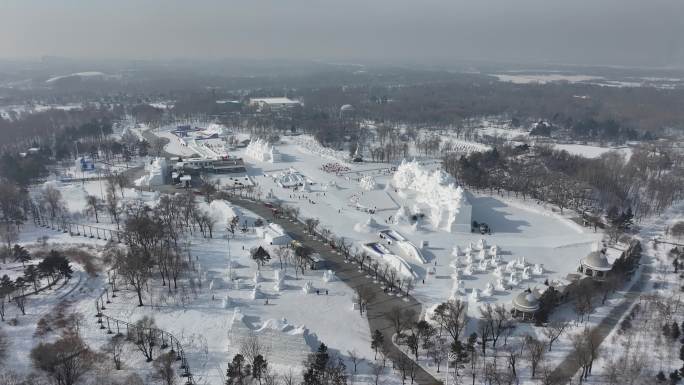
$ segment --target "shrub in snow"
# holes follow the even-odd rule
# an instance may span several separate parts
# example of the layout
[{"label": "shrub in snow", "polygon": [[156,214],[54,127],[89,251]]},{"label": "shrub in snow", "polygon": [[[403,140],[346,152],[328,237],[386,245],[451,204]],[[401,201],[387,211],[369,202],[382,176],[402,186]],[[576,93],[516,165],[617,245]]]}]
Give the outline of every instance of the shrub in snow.
[{"label": "shrub in snow", "polygon": [[468,264],[464,270],[462,272],[464,276],[472,276],[474,272],[473,264]]},{"label": "shrub in snow", "polygon": [[302,288],[302,290],[305,294],[309,294],[313,291],[313,287],[311,283],[312,282],[307,281]]},{"label": "shrub in snow", "polygon": [[462,251],[458,245],[455,245],[452,250],[451,256],[457,257],[463,255]]},{"label": "shrub in snow", "polygon": [[257,270],[254,275],[253,282],[256,284],[260,283],[262,280],[261,272],[258,270]]},{"label": "shrub in snow", "polygon": [[480,250],[484,250],[487,246],[486,240],[481,238],[481,239],[478,240],[477,245],[477,249]]}]

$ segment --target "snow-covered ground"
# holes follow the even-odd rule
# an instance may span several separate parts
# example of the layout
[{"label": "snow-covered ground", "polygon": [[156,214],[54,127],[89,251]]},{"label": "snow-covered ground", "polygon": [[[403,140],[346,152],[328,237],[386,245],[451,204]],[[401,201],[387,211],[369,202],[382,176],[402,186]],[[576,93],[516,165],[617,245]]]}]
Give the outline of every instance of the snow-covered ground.
[{"label": "snow-covered ground", "polygon": [[[172,296],[157,278],[152,281],[144,298],[146,306],[138,307],[134,291],[122,290],[103,313],[118,319],[133,322],[146,315],[153,316],[157,325],[180,339],[188,356],[191,369],[196,383],[215,385],[224,383],[225,366],[239,349],[241,340],[250,331],[262,335],[268,350],[266,354],[270,367],[284,375],[290,368],[297,377],[301,372],[302,358],[322,342],[333,352],[348,360],[348,351],[354,351],[366,361],[360,365],[355,381],[367,383],[372,381],[367,363],[373,360],[368,322],[353,306],[353,289],[322,271],[308,271],[303,275],[285,262],[283,269],[274,254],[270,263],[258,269],[250,257],[249,250],[264,243],[252,230],[229,239],[226,229],[227,221],[237,213],[243,222],[253,223],[257,215],[218,200],[210,205],[204,202],[199,203],[201,209],[209,212],[218,220],[213,239],[203,238],[197,234],[189,239],[189,256],[194,268],[179,284],[178,292]],[[105,284],[102,277],[90,277],[77,266],[75,276],[62,288],[47,291],[31,299],[26,316],[17,316],[17,311],[12,305],[7,318],[19,317],[19,327],[8,327],[12,346],[21,346],[12,369],[20,373],[27,373],[31,367],[29,354],[31,347],[43,340],[33,335],[39,319],[53,310],[61,299],[69,300],[69,312],[81,312],[86,321],[81,333],[92,348],[98,349],[107,342],[107,334],[93,321],[94,301]],[[105,245],[104,240],[78,237],[28,225],[22,231],[20,243],[30,245],[42,236],[48,236],[48,247],[86,247],[99,254]],[[99,193],[99,182],[75,183],[48,182],[61,191],[67,208],[79,223],[95,224],[93,218],[83,215],[86,195]],[[125,372],[135,371],[144,377],[151,367],[137,351],[130,351],[125,361]],[[124,193],[125,200],[141,199],[151,205],[155,204],[160,194],[126,189]],[[385,383],[395,384],[399,381],[388,368],[381,378]],[[99,226],[114,226],[103,213]],[[16,264],[11,264],[5,273],[16,273]],[[40,186],[32,192],[38,193]]]},{"label": "snow-covered ground", "polygon": [[[249,174],[265,195],[277,197],[286,205],[299,207],[302,217],[319,218],[322,226],[352,241],[359,247],[364,243],[380,241],[377,232],[382,229],[392,228],[398,230],[415,245],[428,244],[421,251],[429,263],[421,264],[414,259],[405,258],[419,278],[413,295],[426,305],[442,302],[451,296],[454,250],[457,245],[462,250],[482,239],[489,245],[498,245],[501,264],[524,258],[528,266],[543,265],[544,273],[530,277],[509,290],[496,291],[491,297],[481,298],[483,302],[499,302],[509,305],[513,295],[529,287],[540,285],[546,280],[565,278],[567,274],[575,272],[580,259],[590,251],[591,245],[603,235],[581,227],[570,220],[531,200],[524,201],[512,198],[468,193],[472,207],[472,219],[489,224],[494,232],[490,235],[466,232],[453,233],[433,228],[427,220],[418,225],[394,224],[391,219],[401,207],[413,208],[415,201],[413,196],[395,188],[389,183],[393,172],[384,164],[363,163],[346,164],[350,171],[338,173],[322,171],[321,164],[330,159],[330,154],[321,155],[299,145],[303,140],[286,138],[277,147],[283,158],[282,162],[276,163],[252,161],[247,164]],[[497,283],[492,266],[486,270],[462,277],[464,295],[475,289],[483,291],[489,283]],[[283,171],[294,169],[309,181],[303,191],[280,187],[277,176]],[[369,191],[361,188],[358,182],[367,175],[374,178],[377,188]],[[466,267],[465,257],[461,255],[460,270]],[[373,226],[370,232],[367,224],[372,217]],[[230,155],[242,155],[239,150]]]},{"label": "snow-covered ground", "polygon": [[624,156],[628,161],[632,153],[631,148],[627,147],[604,147],[591,145],[569,144],[554,144],[554,148],[558,150],[564,150],[571,154],[576,155],[580,155],[587,158],[598,158],[603,154],[612,151],[616,151]]}]

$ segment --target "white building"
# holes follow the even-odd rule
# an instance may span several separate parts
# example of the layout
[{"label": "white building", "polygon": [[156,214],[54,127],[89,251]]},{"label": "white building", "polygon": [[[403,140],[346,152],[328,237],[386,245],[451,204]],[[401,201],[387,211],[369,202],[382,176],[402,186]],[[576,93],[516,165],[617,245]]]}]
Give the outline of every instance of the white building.
[{"label": "white building", "polygon": [[266,226],[258,227],[255,229],[257,236],[261,237],[267,244],[272,245],[285,245],[290,243],[292,239],[279,224],[271,223]]},{"label": "white building", "polygon": [[296,100],[290,99],[286,97],[268,97],[264,98],[251,98],[249,104],[252,106],[256,106],[260,110],[281,110],[293,108],[297,107],[302,106],[301,102]]}]

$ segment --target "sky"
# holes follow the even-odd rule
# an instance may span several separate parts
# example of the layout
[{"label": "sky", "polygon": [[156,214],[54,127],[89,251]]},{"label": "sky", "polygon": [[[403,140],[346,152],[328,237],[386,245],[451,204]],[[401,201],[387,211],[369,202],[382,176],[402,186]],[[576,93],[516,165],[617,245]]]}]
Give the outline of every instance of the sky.
[{"label": "sky", "polygon": [[45,55],[95,59],[219,59],[228,58],[321,60],[353,62],[444,64],[465,60],[522,63],[543,63],[684,68],[684,0],[325,0],[1,0],[0,5],[0,58],[20,59],[37,58]]}]

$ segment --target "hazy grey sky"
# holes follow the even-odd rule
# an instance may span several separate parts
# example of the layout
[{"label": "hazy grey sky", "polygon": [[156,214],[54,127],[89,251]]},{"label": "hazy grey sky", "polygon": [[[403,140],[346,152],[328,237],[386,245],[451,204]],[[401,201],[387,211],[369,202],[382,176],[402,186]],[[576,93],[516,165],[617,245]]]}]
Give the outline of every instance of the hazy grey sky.
[{"label": "hazy grey sky", "polygon": [[288,58],[357,61],[369,60],[392,62],[412,61],[441,63],[459,59],[643,66],[684,66],[684,0],[355,0],[47,0],[0,0],[0,58],[22,58],[46,55],[92,58],[156,59],[161,58]]}]

